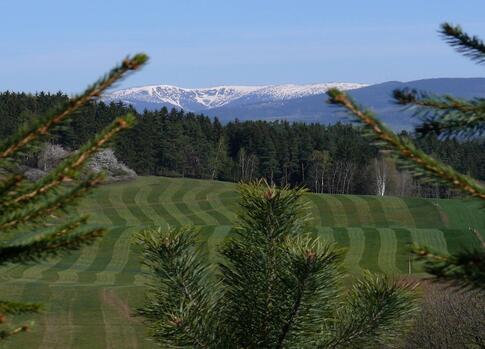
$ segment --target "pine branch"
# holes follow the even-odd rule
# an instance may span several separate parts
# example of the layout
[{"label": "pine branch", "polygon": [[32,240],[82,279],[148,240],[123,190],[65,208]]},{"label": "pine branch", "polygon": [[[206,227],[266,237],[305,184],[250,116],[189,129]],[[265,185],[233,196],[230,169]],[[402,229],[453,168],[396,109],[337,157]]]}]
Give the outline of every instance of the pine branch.
[{"label": "pine branch", "polygon": [[311,238],[307,236],[300,236],[287,240],[287,245],[290,256],[295,283],[292,288],[294,289],[291,308],[280,334],[276,348],[295,347],[312,347],[319,339],[320,328],[327,318],[331,317],[338,302],[340,287],[338,280],[341,276],[340,267],[343,257],[342,251],[337,249],[332,245],[324,244],[318,239]]},{"label": "pine branch", "polygon": [[138,244],[143,247],[143,264],[148,267],[150,276],[154,282],[151,286],[150,298],[153,302],[138,310],[139,314],[156,322],[155,337],[168,347],[180,347],[211,348],[214,342],[219,340],[211,327],[212,319],[213,305],[206,288],[209,280],[209,266],[205,261],[200,248],[196,243],[196,229],[189,227],[184,227],[177,229],[170,229],[164,233],[159,230],[151,230],[143,232],[137,236]]},{"label": "pine branch", "polygon": [[475,99],[468,101],[450,96],[445,96],[437,97],[418,92],[414,90],[403,89],[403,90],[394,90],[393,95],[397,103],[417,108],[413,115],[420,117],[422,124],[415,130],[422,134],[434,133],[438,135],[451,136],[472,137],[476,135],[481,136],[485,131],[485,99]]},{"label": "pine branch", "polygon": [[354,284],[349,294],[343,302],[341,307],[337,313],[331,336],[323,339],[318,348],[347,348],[378,347],[383,344],[393,342],[408,329],[412,322],[414,314],[418,308],[417,300],[414,290],[416,286],[408,283],[392,281],[383,276],[377,276],[367,273]]},{"label": "pine branch", "polygon": [[0,148],[0,159],[10,157],[28,144],[30,144],[40,136],[45,135],[54,127],[59,125],[93,98],[98,97],[109,87],[126,75],[127,72],[138,69],[146,63],[149,58],[144,54],[138,54],[134,56],[126,58],[120,65],[111,70],[108,74],[86,89],[84,93],[72,99],[49,113],[43,117],[37,119],[25,129],[17,133],[6,141]]},{"label": "pine branch", "polygon": [[77,250],[84,246],[90,245],[98,238],[103,235],[104,230],[98,228],[87,231],[74,233],[78,228],[86,223],[87,217],[81,218],[67,223],[58,228],[53,232],[36,238],[32,241],[25,243],[13,245],[9,245],[0,247],[0,266],[12,263],[23,264],[33,262],[37,262],[52,257],[58,256],[66,252]]},{"label": "pine branch", "polygon": [[466,194],[485,201],[485,188],[470,177],[462,174],[447,165],[418,149],[411,140],[398,136],[377,119],[370,111],[364,110],[360,107],[349,97],[345,93],[336,89],[332,89],[327,92],[331,103],[342,105],[352,115],[361,123],[365,126],[369,136],[375,140],[379,146],[385,147],[396,154],[401,156],[402,166],[414,172],[415,177],[421,177],[445,183],[455,188],[460,190]]},{"label": "pine branch", "polygon": [[479,37],[475,36],[470,36],[462,30],[461,26],[454,26],[448,23],[443,23],[439,32],[443,37],[447,43],[454,47],[458,52],[474,60],[479,63],[485,63],[485,44]]}]

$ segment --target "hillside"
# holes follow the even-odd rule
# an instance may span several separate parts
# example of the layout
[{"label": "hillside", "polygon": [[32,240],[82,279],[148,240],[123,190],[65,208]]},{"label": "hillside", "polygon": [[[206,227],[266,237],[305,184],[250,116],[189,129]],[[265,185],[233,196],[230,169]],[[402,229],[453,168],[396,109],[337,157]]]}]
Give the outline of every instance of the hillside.
[{"label": "hillside", "polygon": [[[2,270],[2,281],[9,286],[1,289],[3,298],[43,302],[46,306],[45,314],[38,316],[33,331],[10,340],[7,347],[14,348],[151,348],[140,320],[129,316],[143,300],[143,278],[139,261],[139,251],[132,245],[134,233],[147,226],[193,224],[200,226],[202,239],[208,245],[210,258],[214,258],[214,249],[230,232],[230,228],[235,216],[237,197],[234,184],[210,181],[153,177],[142,177],[130,183],[105,185],[78,207],[78,213],[91,213],[91,223],[110,227],[110,232],[95,245],[67,257],[32,266],[16,266]],[[308,194],[307,198],[311,204],[314,220],[311,230],[326,239],[348,248],[345,263],[351,273],[357,273],[364,268],[394,274],[407,274],[410,268],[407,244],[414,242],[428,245],[442,251],[453,251],[462,247],[471,247],[478,244],[476,237],[468,231],[470,226],[485,233],[485,217],[478,210],[478,203],[455,200],[429,200],[413,198],[405,199],[392,197],[378,198],[371,196],[329,195]],[[411,264],[411,272],[419,274],[419,265]]]}]

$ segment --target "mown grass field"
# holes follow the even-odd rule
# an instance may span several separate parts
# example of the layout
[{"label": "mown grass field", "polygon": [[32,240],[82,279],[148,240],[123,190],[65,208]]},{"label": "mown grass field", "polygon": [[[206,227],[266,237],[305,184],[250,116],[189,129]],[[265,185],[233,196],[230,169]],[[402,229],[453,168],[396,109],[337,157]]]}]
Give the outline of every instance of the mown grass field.
[{"label": "mown grass field", "polygon": [[[110,229],[108,234],[92,246],[60,259],[54,259],[39,265],[4,268],[1,272],[2,282],[0,297],[45,303],[44,314],[35,317],[36,323],[32,331],[9,340],[8,348],[152,348],[140,319],[131,317],[134,308],[142,303],[144,290],[138,250],[132,243],[134,233],[146,227],[188,224],[201,226],[201,238],[207,244],[212,258],[216,247],[229,233],[237,207],[237,195],[234,184],[201,180],[143,177],[133,182],[103,186],[78,208],[78,213],[91,213],[91,223],[104,225]],[[344,262],[351,273],[358,273],[363,268],[391,274],[420,274],[419,265],[409,263],[408,244],[415,242],[446,252],[479,245],[479,240],[468,229],[476,228],[485,236],[485,216],[478,209],[478,203],[455,200],[431,200],[408,198],[338,195],[323,195],[307,194],[314,217],[312,232],[348,248]]]}]

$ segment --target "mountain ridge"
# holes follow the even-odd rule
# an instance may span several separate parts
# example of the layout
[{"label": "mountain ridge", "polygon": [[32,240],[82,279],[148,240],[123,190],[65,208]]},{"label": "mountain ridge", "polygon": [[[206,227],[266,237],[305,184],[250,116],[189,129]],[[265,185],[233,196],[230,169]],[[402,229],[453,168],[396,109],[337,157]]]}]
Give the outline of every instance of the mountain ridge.
[{"label": "mountain ridge", "polygon": [[163,107],[182,109],[186,111],[201,113],[213,117],[218,117],[221,121],[226,122],[236,119],[242,120],[281,120],[322,123],[329,124],[345,120],[345,113],[339,108],[329,105],[325,93],[331,86],[346,90],[359,103],[376,112],[377,116],[395,130],[412,129],[416,121],[412,117],[413,111],[398,105],[392,100],[393,89],[411,88],[437,95],[447,94],[464,98],[485,98],[485,78],[432,78],[405,82],[391,81],[376,84],[344,83],[295,84],[248,86],[231,85],[202,88],[185,88],[169,85],[152,85],[118,90],[106,95],[102,98],[105,102],[118,101],[131,105],[139,111],[148,110],[157,110]]}]

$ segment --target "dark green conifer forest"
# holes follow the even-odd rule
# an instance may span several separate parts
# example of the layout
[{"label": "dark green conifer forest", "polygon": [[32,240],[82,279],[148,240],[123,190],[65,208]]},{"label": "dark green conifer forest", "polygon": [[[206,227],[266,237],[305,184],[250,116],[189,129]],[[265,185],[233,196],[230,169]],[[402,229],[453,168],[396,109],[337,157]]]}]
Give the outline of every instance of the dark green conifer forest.
[{"label": "dark green conifer forest", "polygon": [[[386,195],[437,197],[449,197],[455,194],[444,186],[422,184],[413,180],[409,174],[397,170],[392,163],[383,163],[377,147],[369,143],[360,127],[349,124],[338,124],[332,125],[258,121],[232,122],[222,125],[218,119],[179,110],[166,110],[137,112],[131,107],[118,103],[91,102],[68,126],[56,132],[49,141],[71,150],[77,149],[89,139],[91,135],[101,130],[118,116],[130,112],[137,116],[138,121],[136,126],[117,139],[114,146],[117,157],[140,175],[156,175],[224,180],[229,181],[252,180],[263,177],[274,184],[295,186],[304,185],[315,192],[362,194],[376,194],[376,173],[380,165],[385,165],[389,174]],[[485,145],[483,140],[440,139],[436,137],[415,138],[418,145],[426,152],[434,155],[463,173],[467,173],[480,180],[485,180]],[[43,113],[54,105],[67,101],[68,96],[60,92],[52,94],[42,92],[32,95],[23,93],[3,92],[0,96],[0,114],[5,117],[0,126],[0,137],[4,138],[18,129],[20,125]]]}]

